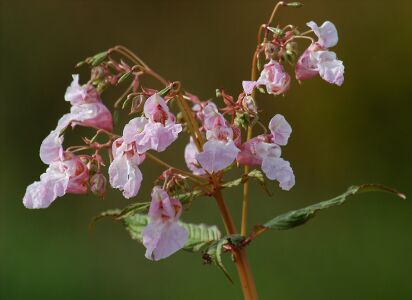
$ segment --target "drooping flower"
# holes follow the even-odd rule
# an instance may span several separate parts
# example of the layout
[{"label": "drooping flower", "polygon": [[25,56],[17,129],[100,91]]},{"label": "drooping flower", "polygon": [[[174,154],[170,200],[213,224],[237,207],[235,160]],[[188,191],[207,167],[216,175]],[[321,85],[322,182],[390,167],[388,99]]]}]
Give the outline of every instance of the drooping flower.
[{"label": "drooping flower", "polygon": [[281,188],[285,190],[292,188],[295,182],[295,177],[289,163],[281,158],[282,151],[281,150],[280,145],[286,145],[289,137],[292,131],[291,127],[284,117],[278,114],[273,117],[270,122],[269,127],[271,134],[263,134],[249,140],[242,145],[236,159],[239,164],[253,166],[260,165],[267,178],[278,181]]},{"label": "drooping flower", "polygon": [[290,84],[290,78],[289,74],[284,71],[283,66],[279,63],[273,60],[272,59],[269,63],[265,64],[264,69],[263,69],[257,82],[258,85],[265,85],[266,89],[269,94],[278,95],[282,94],[288,91]]},{"label": "drooping flower", "polygon": [[295,68],[296,78],[299,80],[306,80],[314,77],[319,74],[321,78],[330,83],[340,86],[343,84],[344,78],[344,66],[342,61],[337,59],[335,53],[327,49],[334,46],[338,43],[338,37],[336,29],[332,22],[327,21],[320,27],[317,26],[315,22],[312,21],[306,24],[315,32],[319,39],[319,40],[308,47],[297,61]]},{"label": "drooping flower", "polygon": [[70,111],[71,117],[71,123],[73,126],[78,125],[89,127],[93,127],[109,131],[113,130],[112,114],[104,104],[100,102],[94,102],[92,103],[85,103],[72,106]]},{"label": "drooping flower", "polygon": [[[228,125],[222,114],[218,112],[217,108],[213,103],[209,103],[203,110],[203,116],[204,118],[203,127],[206,132],[207,141],[203,146],[203,151],[199,153],[195,154],[195,158],[200,164],[203,169],[211,173],[220,171],[229,166],[235,159],[240,150],[236,146],[234,141],[234,133],[232,127]],[[240,140],[240,131],[236,131],[237,135],[235,139]]]},{"label": "drooping flower", "polygon": [[69,102],[73,105],[77,105],[87,103],[101,102],[98,92],[94,88],[91,84],[81,85],[79,83],[79,75],[77,74],[72,75],[73,79],[72,83],[70,85],[67,89],[65,95],[65,100]]},{"label": "drooping flower", "polygon": [[109,131],[112,131],[113,127],[112,114],[102,102],[99,94],[95,88],[89,83],[82,85],[79,84],[79,75],[73,75],[73,80],[70,86],[66,89],[65,100],[71,103],[72,107],[70,113],[66,116],[66,120],[69,120],[72,125],[92,126]]},{"label": "drooping flower", "polygon": [[179,200],[172,198],[159,186],[154,186],[152,193],[152,199],[148,215],[150,220],[148,225],[142,230],[143,243],[146,248],[146,258],[156,261],[167,257],[179,250],[185,245],[188,239],[188,233],[186,229],[177,222],[182,212],[182,205]]},{"label": "drooping flower", "polygon": [[62,196],[67,193],[80,194],[88,193],[87,182],[89,177],[88,170],[85,164],[81,161],[79,157],[69,153],[64,153],[63,157],[60,158],[51,162],[45,173],[40,176],[40,180],[28,186],[23,201],[25,207],[34,209],[41,208],[46,208],[57,198]]},{"label": "drooping flower", "polygon": [[154,94],[145,101],[144,110],[145,117],[140,117],[132,119],[124,128],[123,136],[126,143],[135,142],[137,151],[143,153],[151,149],[161,153],[177,139],[178,135],[182,130],[181,124],[175,124],[175,116],[170,112],[164,99],[159,94]]},{"label": "drooping flower", "polygon": [[139,191],[143,177],[141,172],[139,166],[145,159],[145,154],[139,154],[136,149],[134,144],[128,144],[124,142],[122,138],[118,138],[112,145],[113,160],[109,167],[109,180],[112,187],[123,191],[123,196],[128,199],[137,195]]}]

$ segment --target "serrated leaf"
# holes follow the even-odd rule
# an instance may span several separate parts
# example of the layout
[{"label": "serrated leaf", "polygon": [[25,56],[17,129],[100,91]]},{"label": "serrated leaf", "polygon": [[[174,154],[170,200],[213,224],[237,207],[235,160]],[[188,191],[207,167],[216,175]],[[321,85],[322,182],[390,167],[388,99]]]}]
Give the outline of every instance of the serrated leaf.
[{"label": "serrated leaf", "polygon": [[263,174],[260,170],[255,169],[255,170],[250,171],[245,177],[245,175],[237,179],[222,184],[222,187],[226,188],[230,188],[235,187],[245,182],[250,179],[254,179],[257,180],[264,190],[269,196],[272,196],[272,194],[267,187],[264,175]]},{"label": "serrated leaf", "polygon": [[347,199],[354,195],[364,192],[376,191],[383,192],[388,192],[394,194],[402,199],[406,199],[405,195],[404,195],[393,189],[382,185],[372,184],[366,184],[362,185],[356,186],[351,186],[345,193],[332,199],[320,202],[301,209],[296,210],[285,213],[276,217],[262,225],[258,226],[255,230],[255,232],[263,229],[272,229],[283,230],[290,229],[296,227],[305,223],[313,217],[314,217],[317,211],[331,207],[341,205],[347,201]]},{"label": "serrated leaf", "polygon": [[224,274],[228,280],[232,283],[233,283],[233,281],[225,267],[222,260],[222,255],[223,249],[225,245],[229,244],[229,241],[225,238],[222,239],[214,242],[206,249],[206,250],[203,255],[203,258],[206,264],[213,264],[217,266]]},{"label": "serrated leaf", "polygon": [[[205,246],[221,238],[221,234],[219,230],[216,226],[210,226],[203,224],[194,224],[181,222],[177,222],[187,230],[189,238],[183,249],[188,251],[195,252],[199,251]],[[142,230],[147,226],[149,222],[149,218],[147,215],[137,214],[132,215],[128,214],[121,218],[117,217],[117,219],[122,219],[125,225],[126,229],[129,233],[132,239],[136,240],[142,244]]]}]

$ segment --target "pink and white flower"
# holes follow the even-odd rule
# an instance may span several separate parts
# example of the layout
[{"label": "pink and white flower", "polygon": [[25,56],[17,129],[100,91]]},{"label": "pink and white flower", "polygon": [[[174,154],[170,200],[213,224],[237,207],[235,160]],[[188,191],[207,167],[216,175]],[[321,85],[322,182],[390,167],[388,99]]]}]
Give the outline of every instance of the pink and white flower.
[{"label": "pink and white flower", "polygon": [[73,105],[83,104],[86,103],[101,102],[100,97],[98,93],[91,84],[81,85],[79,83],[79,75],[77,74],[72,75],[73,79],[72,83],[67,89],[65,95],[65,100],[69,102]]},{"label": "pink and white flower", "polygon": [[124,128],[123,135],[126,143],[135,142],[137,151],[143,153],[151,149],[161,153],[177,139],[178,135],[182,130],[181,124],[175,124],[175,117],[169,110],[163,98],[159,94],[154,94],[145,101],[144,110],[145,117],[140,117],[132,119]]},{"label": "pink and white flower", "polygon": [[281,158],[282,151],[281,150],[280,145],[286,145],[292,131],[291,127],[284,117],[281,115],[277,114],[270,121],[269,127],[271,134],[260,135],[247,141],[241,146],[241,150],[236,159],[239,164],[253,166],[260,165],[267,178],[278,181],[281,188],[285,190],[290,190],[293,186],[295,182],[293,171],[289,163]]},{"label": "pink and white flower", "polygon": [[167,257],[184,247],[188,239],[188,233],[186,229],[177,222],[182,212],[182,205],[179,200],[172,198],[159,186],[154,186],[152,193],[152,199],[148,215],[150,220],[148,225],[142,230],[143,243],[146,248],[146,258],[157,261]]},{"label": "pink and white flower", "polygon": [[327,21],[320,27],[317,26],[315,22],[312,21],[307,24],[319,38],[317,42],[308,47],[298,60],[295,67],[296,78],[299,80],[306,80],[314,77],[319,74],[321,78],[330,83],[340,86],[343,84],[344,78],[344,66],[342,61],[337,59],[335,53],[327,49],[334,46],[338,43],[338,37],[336,29],[332,22]]},{"label": "pink and white flower", "polygon": [[63,157],[58,157],[58,159],[51,162],[45,173],[40,176],[40,180],[28,186],[23,201],[24,207],[33,209],[42,208],[46,208],[57,198],[62,196],[67,193],[80,194],[87,193],[88,190],[87,183],[89,177],[88,170],[85,164],[81,161],[79,157],[69,153],[64,153]]},{"label": "pink and white flower", "polygon": [[128,199],[134,197],[138,194],[143,178],[142,174],[138,166],[145,160],[145,154],[139,154],[136,149],[134,144],[128,144],[124,142],[122,138],[118,138],[112,145],[113,160],[109,167],[109,180],[112,187],[120,190],[123,192],[123,196]]},{"label": "pink and white flower", "polygon": [[279,95],[287,92],[290,86],[290,75],[284,71],[283,66],[279,63],[273,60],[272,59],[269,63],[265,64],[264,68],[261,73],[259,78],[256,83],[259,85],[265,85],[266,87],[267,93],[275,95]]},{"label": "pink and white flower", "polygon": [[[210,173],[217,172],[224,169],[230,165],[235,159],[240,150],[236,147],[234,140],[234,133],[232,127],[228,125],[223,115],[218,112],[217,108],[213,103],[209,103],[203,110],[203,118],[204,116],[203,128],[206,132],[207,141],[203,146],[203,151],[199,153],[195,154],[195,158],[200,164],[203,169]],[[240,137],[239,132],[236,131],[237,135],[236,140]]]}]

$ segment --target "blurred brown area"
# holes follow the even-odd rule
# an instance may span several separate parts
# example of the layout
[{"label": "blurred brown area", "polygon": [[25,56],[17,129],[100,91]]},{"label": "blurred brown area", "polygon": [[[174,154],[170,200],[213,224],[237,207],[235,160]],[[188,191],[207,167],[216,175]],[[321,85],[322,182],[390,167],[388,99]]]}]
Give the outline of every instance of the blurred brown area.
[{"label": "blurred brown area", "polygon": [[[200,255],[183,252],[155,264],[143,258],[144,249],[129,238],[121,225],[110,221],[103,221],[90,233],[87,228],[90,218],[105,209],[124,206],[129,203],[116,191],[110,192],[106,199],[67,196],[56,201],[48,210],[26,210],[21,202],[27,185],[36,180],[45,168],[38,157],[39,144],[69,107],[62,98],[76,63],[86,57],[117,44],[122,44],[137,52],[151,66],[170,80],[181,80],[185,87],[203,99],[213,97],[216,88],[222,88],[235,96],[240,92],[242,80],[248,79],[258,26],[267,20],[275,1],[174,1],[80,0],[46,1],[0,0],[1,165],[0,228],[0,299],[241,299],[239,284],[231,285],[217,269],[202,265]],[[283,153],[295,170],[297,184],[290,193],[277,190],[274,197],[268,199],[256,184],[252,186],[251,224],[262,222],[279,213],[325,199],[343,192],[348,185],[369,182],[384,183],[411,195],[411,88],[410,81],[411,17],[412,1],[334,1],[308,0],[302,9],[281,9],[278,19],[280,24],[295,24],[305,27],[305,22],[330,20],[336,24],[340,37],[339,45],[334,49],[347,68],[344,87],[331,86],[317,78],[299,85],[295,82],[286,97],[259,96],[258,101],[264,112],[262,119],[265,124],[275,112],[284,114],[293,127],[293,135]],[[261,299],[411,299],[412,242],[410,238],[412,205],[388,195],[361,195],[344,206],[323,212],[305,226],[289,231],[267,233],[248,248]],[[214,201],[206,198],[198,200],[183,218],[189,221],[221,224]],[[143,167],[145,178],[138,200],[147,201],[153,180],[162,169],[146,163]],[[186,142],[182,139],[164,154],[164,159],[183,167],[183,147]],[[242,193],[238,190],[225,193],[230,206],[239,216]],[[236,277],[235,270],[227,257],[228,270]],[[114,100],[106,97],[108,105]]]}]

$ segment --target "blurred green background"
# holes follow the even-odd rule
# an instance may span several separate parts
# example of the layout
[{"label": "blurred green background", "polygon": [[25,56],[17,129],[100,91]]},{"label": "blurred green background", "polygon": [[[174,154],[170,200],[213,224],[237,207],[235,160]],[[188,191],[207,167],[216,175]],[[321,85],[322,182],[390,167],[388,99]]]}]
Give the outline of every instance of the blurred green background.
[{"label": "blurred green background", "polygon": [[[77,61],[117,44],[123,44],[134,50],[165,78],[182,81],[185,87],[205,99],[213,96],[216,88],[224,87],[230,94],[240,93],[242,79],[247,79],[258,26],[267,19],[276,1],[150,1],[100,0],[46,1],[0,0],[1,36],[0,66],[1,109],[0,299],[241,299],[239,283],[231,285],[216,268],[202,265],[201,255],[180,252],[169,259],[155,263],[145,260],[143,247],[131,240],[120,224],[108,220],[101,222],[91,234],[87,228],[90,218],[105,209],[124,206],[132,201],[122,199],[118,191],[110,192],[106,199],[66,196],[45,210],[26,210],[22,201],[26,186],[38,178],[45,168],[38,156],[39,144],[69,107],[62,98]],[[351,184],[370,182],[384,183],[411,195],[411,88],[410,81],[411,17],[412,1],[335,1],[307,0],[303,9],[283,9],[278,17],[279,23],[304,25],[309,20],[335,22],[341,40],[335,50],[346,66],[345,82],[342,88],[329,85],[317,78],[299,86],[296,82],[285,98],[259,96],[258,101],[264,112],[264,124],[275,113],[284,113],[295,131],[283,155],[292,163],[297,179],[296,187],[290,192],[277,191],[273,198],[267,198],[255,184],[252,188],[251,223],[263,222],[274,215],[340,194]],[[255,241],[248,251],[261,299],[411,299],[412,241],[412,204],[385,194],[360,195],[346,205],[323,212],[305,226],[289,231],[268,233]],[[195,202],[190,212],[183,216],[184,220],[222,225],[213,200],[205,198]],[[139,199],[148,202],[152,179],[162,170],[146,162],[143,167],[145,178]],[[183,139],[164,154],[165,160],[182,165]],[[240,210],[241,190],[225,193],[228,202],[238,217]],[[227,258],[229,270],[236,279],[236,271]]]}]

